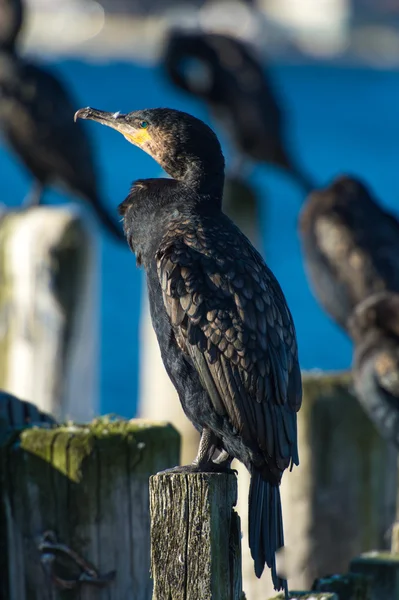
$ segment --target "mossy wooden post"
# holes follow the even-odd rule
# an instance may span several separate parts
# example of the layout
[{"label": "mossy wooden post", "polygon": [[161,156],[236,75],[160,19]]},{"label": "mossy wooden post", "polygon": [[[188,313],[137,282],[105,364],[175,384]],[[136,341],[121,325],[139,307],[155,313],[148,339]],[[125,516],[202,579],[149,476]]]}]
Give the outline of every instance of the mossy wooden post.
[{"label": "mossy wooden post", "polygon": [[[346,572],[351,559],[362,552],[373,549],[386,547],[389,543],[386,534],[395,519],[396,487],[396,451],[381,438],[351,392],[351,378],[349,373],[303,373],[303,405],[298,414],[298,438],[300,465],[284,473],[281,489],[286,548],[285,565],[290,589],[310,589],[315,579],[326,574]],[[248,551],[247,510],[249,474],[239,466],[239,496],[238,509],[243,523],[243,572],[244,588],[250,600],[256,600],[273,595],[268,569],[260,581],[253,575],[253,562]]]},{"label": "mossy wooden post", "polygon": [[369,578],[371,591],[370,600],[398,600],[399,596],[399,556],[388,552],[380,552],[374,551],[360,555],[352,560],[350,566],[351,571],[355,573],[360,573]]},{"label": "mossy wooden post", "polygon": [[17,432],[27,427],[37,425],[50,427],[56,423],[51,416],[39,411],[34,404],[20,400],[14,396],[0,390],[0,600],[9,600],[10,596],[8,590],[8,578],[6,575],[8,571],[7,520],[6,519],[3,488],[5,481],[5,473],[7,466],[3,459],[2,450]]},{"label": "mossy wooden post", "polygon": [[234,508],[237,498],[237,487],[235,475],[197,473],[199,474],[161,474],[150,478],[151,546],[151,569],[154,586],[153,600],[242,600],[242,592],[240,526],[240,520]]},{"label": "mossy wooden post", "polygon": [[325,592],[336,593],[340,600],[371,600],[371,583],[369,579],[365,574],[357,573],[346,573],[342,575],[334,575],[321,578],[316,580],[311,589],[318,592]]},{"label": "mossy wooden post", "polygon": [[33,402],[41,409],[49,412],[59,419],[70,418],[81,421],[91,420],[98,411],[97,403],[98,327],[99,264],[92,217],[80,206],[71,204],[66,206],[48,207],[43,206],[3,213],[0,222],[0,388]]},{"label": "mossy wooden post", "polygon": [[[146,418],[157,418],[166,419],[174,425],[182,436],[181,464],[189,464],[196,457],[199,441],[199,435],[182,410],[177,394],[164,368],[161,357],[157,340],[153,330],[149,310],[146,285],[144,287],[141,308],[140,333],[141,342],[140,365],[140,376],[139,415]],[[233,178],[226,178],[223,204],[225,212],[233,219],[257,248],[261,246],[261,239],[259,211],[259,198],[255,190],[247,183]]]},{"label": "mossy wooden post", "polygon": [[2,448],[3,480],[3,500],[6,511],[8,554],[7,600],[150,600],[152,595],[150,575],[150,531],[148,485],[149,475],[176,464],[179,454],[179,435],[170,425],[139,420],[125,421],[114,421],[103,418],[84,426],[57,427],[52,429],[32,428],[23,431]]}]

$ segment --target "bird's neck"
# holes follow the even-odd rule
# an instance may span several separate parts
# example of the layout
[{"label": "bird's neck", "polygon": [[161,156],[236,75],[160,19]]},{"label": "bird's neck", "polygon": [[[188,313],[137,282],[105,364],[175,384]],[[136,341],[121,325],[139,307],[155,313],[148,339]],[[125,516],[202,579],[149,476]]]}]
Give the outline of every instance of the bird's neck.
[{"label": "bird's neck", "polygon": [[161,241],[173,222],[181,220],[189,220],[194,222],[202,217],[221,213],[221,201],[210,195],[199,195],[182,182],[171,179],[150,179],[148,180],[140,180],[134,183],[129,195],[122,205],[126,204],[126,211],[124,217],[124,229],[130,247],[136,255],[138,264],[142,265],[147,269],[154,259],[156,251]]},{"label": "bird's neck", "polygon": [[200,198],[202,196],[211,195],[216,201],[220,201],[220,206],[222,201],[224,181],[224,163],[212,157],[200,159],[196,157],[191,157],[187,156],[182,161],[181,157],[172,157],[159,161],[162,167],[172,178],[185,186]]}]

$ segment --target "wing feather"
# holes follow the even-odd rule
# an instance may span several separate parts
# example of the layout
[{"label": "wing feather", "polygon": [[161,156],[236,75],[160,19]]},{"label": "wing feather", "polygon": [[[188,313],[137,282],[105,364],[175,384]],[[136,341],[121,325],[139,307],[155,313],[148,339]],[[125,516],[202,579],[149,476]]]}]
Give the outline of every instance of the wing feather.
[{"label": "wing feather", "polygon": [[176,232],[171,227],[157,254],[158,275],[162,288],[165,307],[177,336],[185,341],[185,348],[200,376],[202,384],[207,391],[217,414],[227,417],[235,431],[254,452],[262,455],[267,462],[273,460],[278,469],[283,470],[292,462],[298,462],[296,422],[296,413],[301,403],[301,383],[294,326],[282,292],[276,280],[261,258],[237,229],[229,237],[213,223],[212,228],[199,227],[181,236],[181,228]]}]

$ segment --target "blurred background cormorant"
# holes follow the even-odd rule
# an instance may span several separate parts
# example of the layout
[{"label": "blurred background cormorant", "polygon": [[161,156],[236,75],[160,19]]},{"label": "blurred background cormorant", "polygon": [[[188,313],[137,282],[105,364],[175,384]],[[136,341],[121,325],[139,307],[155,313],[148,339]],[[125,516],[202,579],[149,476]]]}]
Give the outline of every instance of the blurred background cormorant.
[{"label": "blurred background cormorant", "polygon": [[20,57],[16,50],[16,41],[22,21],[23,6],[20,0],[0,0],[0,15],[3,20],[0,26],[0,129],[7,144],[18,156],[34,178],[34,185],[26,200],[26,204],[40,204],[45,186],[56,185],[85,200],[91,206],[104,228],[118,239],[123,240],[122,229],[110,215],[101,198],[92,148],[84,127],[79,123],[78,127],[71,126],[76,103],[72,95],[60,79],[47,70]]},{"label": "blurred background cormorant", "polygon": [[[165,367],[177,391],[185,413],[202,435],[197,457],[192,465],[175,468],[175,472],[219,470],[223,466],[229,466],[233,457],[239,459],[251,473],[249,500],[249,542],[257,576],[261,576],[265,563],[271,568],[274,588],[287,590],[287,583],[277,575],[275,552],[284,545],[281,504],[279,488],[284,469],[299,462],[297,446],[297,412],[301,406],[302,390],[295,329],[283,292],[274,276],[250,242],[222,211],[224,160],[219,142],[212,130],[200,120],[186,113],[170,109],[152,109],[133,112],[126,115],[88,108],[77,111],[76,117],[93,120],[117,130],[128,140],[152,156],[172,178],[137,180],[120,209],[129,246],[146,270],[151,315]],[[217,465],[212,459],[217,451],[222,451],[224,462]]]},{"label": "blurred background cormorant", "polygon": [[275,165],[285,170],[297,180],[307,194],[315,185],[291,156],[285,137],[284,112],[281,107],[281,99],[277,94],[267,73],[252,50],[245,42],[234,37],[218,33],[194,32],[175,29],[170,32],[164,52],[163,62],[166,73],[172,82],[181,89],[205,101],[209,106],[214,119],[224,127],[225,132],[239,155],[235,157],[234,174],[239,173],[242,169],[244,159]]},{"label": "blurred background cormorant", "polygon": [[354,380],[356,393],[359,401],[379,431],[381,435],[394,444],[399,450],[399,294],[388,292],[383,292],[370,296],[356,307],[349,320],[349,330],[355,345],[355,349],[352,373]]},{"label": "blurred background cormorant", "polygon": [[354,177],[342,176],[334,180],[332,184],[311,194],[303,207],[300,218],[300,233],[306,270],[316,296],[326,311],[343,329],[347,330],[347,321],[355,306],[372,294],[385,290],[399,292],[399,221],[379,205],[364,183]]}]

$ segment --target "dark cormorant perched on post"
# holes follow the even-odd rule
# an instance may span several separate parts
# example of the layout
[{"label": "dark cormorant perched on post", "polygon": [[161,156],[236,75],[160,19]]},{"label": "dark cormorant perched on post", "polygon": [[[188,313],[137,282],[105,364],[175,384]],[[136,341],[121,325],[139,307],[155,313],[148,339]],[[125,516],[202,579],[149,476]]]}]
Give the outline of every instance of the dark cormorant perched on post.
[{"label": "dark cormorant perched on post", "polygon": [[[174,30],[170,34],[163,57],[164,68],[172,82],[180,88],[202,99],[208,103],[214,116],[225,127],[227,134],[233,138],[233,143],[241,154],[255,161],[277,165],[292,175],[307,193],[315,187],[309,178],[298,166],[288,152],[284,136],[284,119],[279,100],[265,71],[256,57],[245,43],[239,39],[222,34],[208,33],[197,33]],[[185,69],[185,63],[190,60],[195,60],[203,70],[203,77],[190,76],[190,71]]]},{"label": "dark cormorant perched on post", "polygon": [[92,207],[103,226],[120,240],[124,239],[122,228],[111,218],[102,202],[98,188],[92,150],[87,134],[81,124],[77,127],[71,127],[71,121],[76,108],[76,103],[69,92],[59,79],[46,70],[20,58],[15,51],[15,43],[22,20],[22,5],[20,0],[0,0],[0,16],[7,20],[0,23],[0,129],[7,144],[12,148],[35,178],[34,188],[29,196],[29,203],[33,204],[40,203],[45,186],[59,184],[77,196],[87,201]]},{"label": "dark cormorant perched on post", "polygon": [[382,292],[371,296],[357,306],[349,320],[349,330],[355,344],[353,372],[356,393],[361,404],[383,437],[395,444],[399,450],[399,294],[388,292]]},{"label": "dark cormorant perched on post", "polygon": [[[243,234],[222,211],[222,196],[224,179],[224,158],[217,138],[211,129],[199,120],[185,113],[169,109],[149,109],[126,114],[110,113],[91,108],[78,110],[76,117],[93,120],[118,130],[129,141],[150,154],[173,179],[138,180],[134,183],[127,198],[120,206],[127,240],[138,261],[146,269],[151,315],[165,367],[178,393],[185,413],[202,435],[197,458],[191,466],[177,467],[176,471],[209,471],[226,469],[234,456],[243,462],[252,474],[249,503],[249,541],[257,576],[262,574],[265,563],[271,568],[275,589],[286,589],[287,585],[276,573],[275,552],[284,544],[279,486],[284,469],[298,462],[296,412],[300,409],[302,393],[294,324],[279,284],[258,253]],[[217,465],[212,459],[216,451],[221,451]]]},{"label": "dark cormorant perched on post", "polygon": [[312,193],[303,208],[300,218],[300,232],[306,268],[313,288],[319,301],[332,318],[347,331],[347,321],[355,306],[372,294],[385,290],[399,292],[399,223],[396,218],[381,208],[362,182],[352,177],[343,176],[336,179],[330,186]]}]

